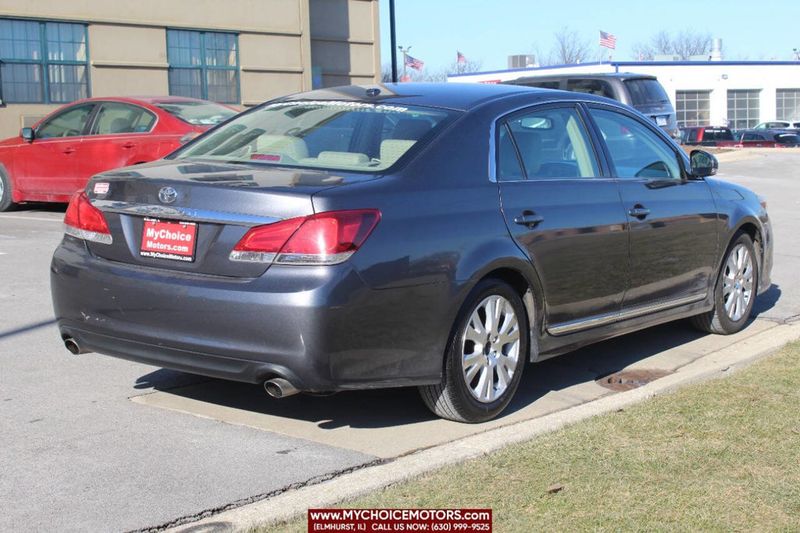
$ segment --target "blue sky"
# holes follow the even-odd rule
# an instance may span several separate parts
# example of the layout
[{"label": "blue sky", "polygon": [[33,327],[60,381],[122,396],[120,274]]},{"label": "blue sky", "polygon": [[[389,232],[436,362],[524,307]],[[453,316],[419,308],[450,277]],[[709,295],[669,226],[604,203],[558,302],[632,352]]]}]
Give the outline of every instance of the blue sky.
[{"label": "blue sky", "polygon": [[[605,2],[581,0],[552,1],[516,0],[396,0],[397,45],[412,46],[411,54],[425,62],[426,68],[436,71],[444,69],[454,61],[458,49],[468,58],[482,62],[481,70],[493,70],[506,68],[508,54],[533,53],[537,48],[546,53],[552,46],[554,33],[564,26],[576,30],[590,41],[593,60],[598,52],[599,29],[617,36],[617,47],[614,53],[614,60],[633,60],[633,46],[663,29],[673,32],[682,29],[690,29],[722,38],[724,59],[777,60],[794,60],[792,48],[800,48],[800,35],[794,29],[800,16],[800,0],[679,0],[656,2],[650,0]],[[380,0],[382,64],[390,64],[388,0]],[[398,64],[400,69],[402,60],[399,55]]]}]

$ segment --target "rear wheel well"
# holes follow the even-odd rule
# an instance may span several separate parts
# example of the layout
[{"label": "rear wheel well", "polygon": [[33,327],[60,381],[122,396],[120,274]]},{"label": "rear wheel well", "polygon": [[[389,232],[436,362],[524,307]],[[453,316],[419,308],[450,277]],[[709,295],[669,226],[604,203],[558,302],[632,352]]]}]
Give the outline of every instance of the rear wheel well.
[{"label": "rear wheel well", "polygon": [[543,313],[544,307],[541,295],[521,272],[512,268],[500,268],[487,273],[482,279],[492,278],[500,280],[511,286],[520,297],[526,309],[528,315],[529,333],[530,340],[529,345],[529,361],[535,361],[538,357],[539,352],[537,339],[543,322]]}]

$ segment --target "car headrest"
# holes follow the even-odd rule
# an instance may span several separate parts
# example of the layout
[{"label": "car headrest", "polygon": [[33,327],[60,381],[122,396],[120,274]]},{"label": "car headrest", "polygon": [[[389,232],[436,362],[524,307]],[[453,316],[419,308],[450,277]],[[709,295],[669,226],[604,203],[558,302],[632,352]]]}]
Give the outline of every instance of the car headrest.
[{"label": "car headrest", "polygon": [[392,165],[410,149],[417,141],[400,139],[388,139],[381,142],[380,147],[380,156],[381,166],[385,168]]},{"label": "car headrest", "polygon": [[269,153],[273,153],[287,156],[297,161],[308,157],[308,151],[307,146],[304,140],[297,137],[282,135],[263,135],[257,138],[255,153],[260,154]]}]

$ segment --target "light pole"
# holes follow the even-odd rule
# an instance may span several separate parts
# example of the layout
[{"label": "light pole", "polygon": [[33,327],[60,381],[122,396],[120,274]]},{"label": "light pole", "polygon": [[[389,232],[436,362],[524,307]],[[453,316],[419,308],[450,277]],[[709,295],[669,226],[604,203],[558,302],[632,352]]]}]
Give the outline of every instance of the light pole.
[{"label": "light pole", "polygon": [[389,0],[390,20],[390,36],[392,79],[392,83],[397,83],[397,58],[395,50],[397,46],[396,41],[395,5],[394,0]]}]

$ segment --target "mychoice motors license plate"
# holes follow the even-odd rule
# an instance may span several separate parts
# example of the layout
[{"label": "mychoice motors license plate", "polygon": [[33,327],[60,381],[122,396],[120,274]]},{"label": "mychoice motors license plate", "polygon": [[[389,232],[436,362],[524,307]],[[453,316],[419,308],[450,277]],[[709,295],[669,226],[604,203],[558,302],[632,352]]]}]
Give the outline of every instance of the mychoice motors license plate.
[{"label": "mychoice motors license plate", "polygon": [[665,116],[656,116],[656,124],[659,126],[666,126],[667,124],[667,117]]},{"label": "mychoice motors license plate", "polygon": [[140,255],[146,257],[175,260],[187,262],[194,262],[197,230],[197,224],[192,222],[180,222],[164,221],[145,217],[141,243]]}]

